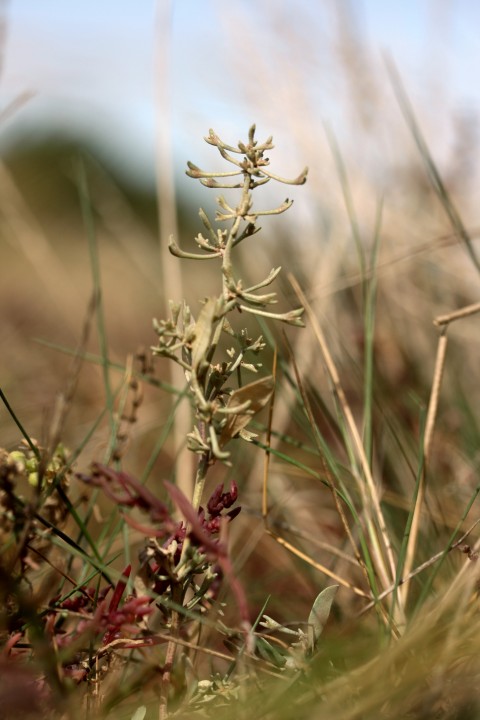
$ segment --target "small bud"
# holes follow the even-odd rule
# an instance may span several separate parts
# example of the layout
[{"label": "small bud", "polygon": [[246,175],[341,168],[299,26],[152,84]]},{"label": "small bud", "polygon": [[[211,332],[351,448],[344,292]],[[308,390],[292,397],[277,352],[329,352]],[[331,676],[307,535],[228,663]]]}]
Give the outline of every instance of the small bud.
[{"label": "small bud", "polygon": [[8,462],[16,465],[18,472],[24,472],[26,465],[26,458],[23,452],[19,451],[12,451],[8,456]]},{"label": "small bud", "polygon": [[37,488],[39,484],[39,476],[38,472],[30,472],[28,476],[28,482],[32,487]]}]

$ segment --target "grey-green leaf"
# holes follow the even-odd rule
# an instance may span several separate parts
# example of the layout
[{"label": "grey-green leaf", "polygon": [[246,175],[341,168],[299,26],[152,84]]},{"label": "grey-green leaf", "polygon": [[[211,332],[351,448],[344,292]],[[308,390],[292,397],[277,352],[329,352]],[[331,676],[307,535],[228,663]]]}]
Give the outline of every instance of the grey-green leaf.
[{"label": "grey-green leaf", "polygon": [[227,421],[222,430],[219,442],[221,448],[225,445],[245,428],[253,416],[259,412],[268,402],[272,394],[274,385],[274,381],[272,376],[268,376],[248,384],[234,391],[230,397],[227,406],[228,410],[233,410],[237,407],[244,407],[246,402],[250,402],[248,409],[227,415]]},{"label": "grey-green leaf", "polygon": [[317,597],[314,602],[308,619],[309,631],[309,650],[313,651],[315,648],[330,614],[332,604],[336,595],[339,585],[333,585],[324,589]]},{"label": "grey-green leaf", "polygon": [[210,346],[214,318],[215,316],[216,302],[216,298],[208,298],[202,308],[195,325],[195,337],[192,344],[192,367],[196,370],[205,360],[207,352]]},{"label": "grey-green leaf", "polygon": [[256,648],[258,653],[262,658],[280,668],[285,666],[286,660],[285,656],[280,652],[271,644],[263,637],[257,637],[256,642]]},{"label": "grey-green leaf", "polygon": [[146,706],[140,706],[134,713],[131,719],[132,720],[143,720],[146,714],[147,709]]}]

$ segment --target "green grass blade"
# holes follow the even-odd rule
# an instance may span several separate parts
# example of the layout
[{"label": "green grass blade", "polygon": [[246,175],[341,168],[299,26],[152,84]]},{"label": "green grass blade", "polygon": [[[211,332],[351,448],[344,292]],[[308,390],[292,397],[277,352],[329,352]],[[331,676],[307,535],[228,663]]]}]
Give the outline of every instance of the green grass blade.
[{"label": "green grass blade", "polygon": [[372,429],[374,360],[374,338],[377,290],[376,268],[380,242],[380,233],[382,218],[382,211],[383,203],[378,204],[373,245],[366,283],[366,296],[364,326],[364,445],[368,462],[371,467],[373,444]]},{"label": "green grass blade", "polygon": [[346,209],[359,262],[361,277],[365,279],[366,264],[365,255],[358,221],[347,171],[341,152],[334,134],[332,130],[328,124],[324,124],[326,135],[335,163],[344,199]]},{"label": "green grass blade", "polygon": [[76,165],[77,183],[83,220],[89,247],[92,277],[96,302],[96,309],[97,329],[99,341],[106,401],[110,420],[111,431],[114,432],[114,411],[113,396],[109,374],[108,347],[105,318],[102,294],[100,264],[94,218],[85,165],[83,158],[78,158]]},{"label": "green grass blade", "polygon": [[[171,394],[182,394],[184,391],[149,375],[134,371],[133,375],[145,383]],[[41,338],[33,338],[34,342],[46,347],[68,355],[77,355],[75,350],[46,340]],[[98,365],[102,365],[104,361],[102,357],[94,353],[86,352],[78,355],[87,362]],[[124,364],[108,360],[108,367],[112,370],[118,371],[124,374],[126,371],[126,367]]]},{"label": "green grass blade", "polygon": [[22,435],[27,442],[30,448],[38,460],[40,460],[40,454],[39,449],[35,445],[8,401],[5,394],[0,387],[0,397],[10,415],[19,429]]},{"label": "green grass blade", "polygon": [[465,244],[468,253],[476,269],[480,273],[480,262],[473,246],[471,238],[464,225],[460,215],[454,204],[438,170],[425,139],[422,134],[410,102],[398,72],[394,64],[390,59],[386,57],[385,61],[387,69],[398,103],[417,146],[433,188],[454,230]]}]

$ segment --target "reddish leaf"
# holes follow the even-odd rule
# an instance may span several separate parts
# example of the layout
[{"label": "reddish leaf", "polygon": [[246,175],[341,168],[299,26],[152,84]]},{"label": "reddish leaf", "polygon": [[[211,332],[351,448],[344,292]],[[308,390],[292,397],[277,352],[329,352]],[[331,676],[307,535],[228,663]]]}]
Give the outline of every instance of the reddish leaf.
[{"label": "reddish leaf", "polygon": [[[122,596],[126,587],[127,583],[123,580],[119,580],[116,586],[112,597],[110,603],[109,608],[109,612],[117,609]],[[131,565],[129,564],[123,571],[122,575],[128,580],[131,572]]]}]

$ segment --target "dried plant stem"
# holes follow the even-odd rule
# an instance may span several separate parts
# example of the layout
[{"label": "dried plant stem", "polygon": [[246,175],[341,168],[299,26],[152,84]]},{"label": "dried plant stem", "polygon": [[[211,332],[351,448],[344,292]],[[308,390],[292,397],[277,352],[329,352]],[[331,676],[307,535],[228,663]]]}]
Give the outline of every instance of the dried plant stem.
[{"label": "dried plant stem", "polygon": [[436,326],[448,325],[450,322],[467,317],[480,312],[480,303],[477,303],[470,305],[453,312],[438,317],[433,321]]},{"label": "dried plant stem", "polygon": [[[364,597],[368,596],[364,591],[349,583],[342,578],[311,558],[278,535],[268,525],[268,473],[270,461],[270,454],[268,448],[270,448],[274,401],[275,396],[273,392],[269,408],[269,412],[266,443],[266,450],[264,458],[264,474],[262,492],[262,516],[265,524],[266,530],[271,537],[290,552],[346,587],[350,588],[353,592]],[[276,377],[277,359],[277,351],[275,347],[272,373],[274,378]],[[342,516],[346,524],[346,519],[340,510]],[[336,496],[335,490],[332,488],[333,495]],[[351,536],[348,526],[347,533]],[[355,549],[355,545],[352,537],[351,539]],[[294,370],[298,372],[296,365]]]},{"label": "dried plant stem", "polygon": [[[327,345],[325,337],[316,317],[305,295],[293,275],[289,273],[289,280],[300,301],[305,308],[321,350],[326,367],[349,429],[363,473],[375,514],[390,570],[391,578],[395,578],[395,561],[381,506],[377,488],[374,482],[359,433],[354,420],[353,415],[342,387],[339,376]],[[367,526],[371,541],[377,571],[385,588],[390,585],[389,575],[380,545],[378,535],[369,511],[370,504],[363,484],[358,478],[359,489],[364,500],[364,508],[367,518]]]},{"label": "dried plant stem", "polygon": [[[168,239],[172,233],[177,234],[177,226],[174,173],[173,166],[171,132],[172,120],[171,115],[170,34],[163,29],[171,27],[173,12],[173,2],[169,1],[157,4],[158,53],[157,64],[158,81],[157,86],[157,116],[158,120],[157,137],[157,195],[159,218],[159,240],[161,283],[164,298],[175,297],[176,293],[183,297],[183,274],[179,263],[173,262],[170,256]],[[185,447],[185,437],[190,428],[191,416],[189,404],[185,401],[180,404],[175,413],[172,436],[176,461],[175,471],[177,485],[187,497],[191,497],[193,487],[192,482],[194,465],[192,456]],[[173,386],[180,388],[185,384],[184,374],[181,368],[173,362],[170,366],[170,381]]]},{"label": "dried plant stem", "polygon": [[281,545],[287,549],[290,553],[303,560],[308,564],[334,580],[344,587],[348,588],[357,595],[370,600],[371,596],[363,590],[349,582],[322,564],[314,560],[308,555],[297,548],[289,542],[274,532],[271,528],[267,528],[267,531],[272,538]]},{"label": "dried plant stem", "polygon": [[[404,576],[408,576],[412,568],[419,535],[420,521],[425,495],[429,459],[434,427],[438,406],[439,397],[446,357],[447,343],[447,332],[450,322],[465,318],[480,312],[480,302],[438,317],[434,321],[434,325],[441,328],[441,333],[439,338],[431,392],[427,415],[424,438],[423,457],[423,463],[418,492],[406,553],[405,563],[403,571]],[[405,585],[402,594],[404,603],[406,603],[409,585]]]},{"label": "dried plant stem", "polygon": [[[418,540],[422,511],[425,497],[428,464],[433,433],[437,412],[441,385],[445,363],[447,344],[446,330],[444,327],[439,338],[431,394],[427,414],[424,438],[422,467],[411,528],[406,551],[405,562],[402,575],[408,576],[412,568]],[[401,592],[402,599],[404,606],[407,601],[409,585],[404,585]]]},{"label": "dried plant stem", "polygon": [[[366,579],[369,586],[369,579],[367,569],[364,561],[359,552],[342,506],[340,502],[334,476],[328,467],[323,454],[320,454],[323,470],[328,481],[333,500],[348,539],[358,563],[362,570]],[[293,365],[298,387],[308,416],[311,428],[315,426],[315,421],[309,400],[304,388],[302,380],[290,346],[287,339],[287,345],[289,349],[291,360]]]},{"label": "dried plant stem", "polygon": [[[445,551],[445,550],[440,551],[423,563],[403,576],[398,582],[392,585],[381,593],[376,600],[369,603],[360,611],[359,616],[370,610],[374,606],[375,602],[381,600],[389,594],[393,592],[398,587],[405,585],[413,578],[430,567],[445,556],[445,553],[450,551],[459,547],[473,530],[480,522],[478,519],[462,536]],[[463,572],[468,565],[465,564],[462,569]]]}]

